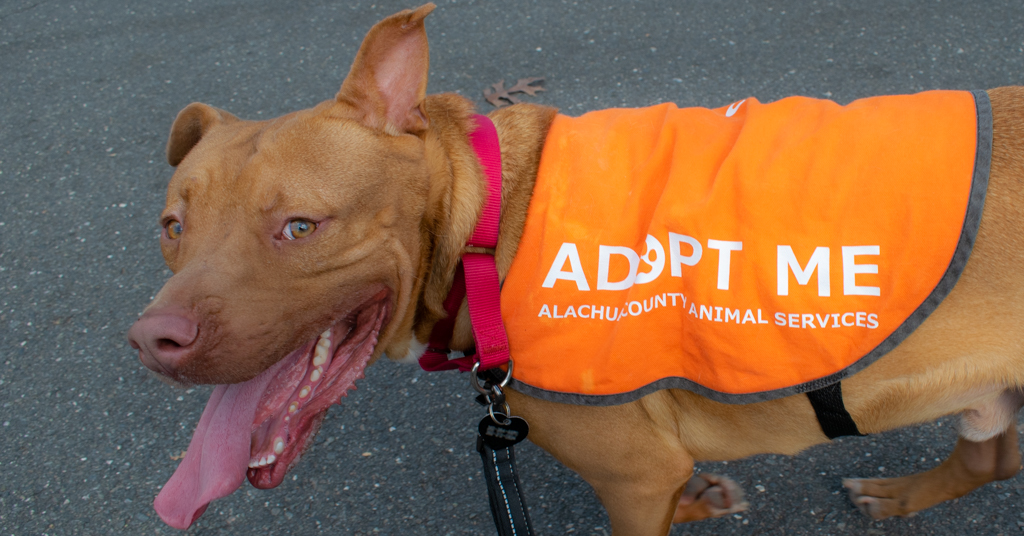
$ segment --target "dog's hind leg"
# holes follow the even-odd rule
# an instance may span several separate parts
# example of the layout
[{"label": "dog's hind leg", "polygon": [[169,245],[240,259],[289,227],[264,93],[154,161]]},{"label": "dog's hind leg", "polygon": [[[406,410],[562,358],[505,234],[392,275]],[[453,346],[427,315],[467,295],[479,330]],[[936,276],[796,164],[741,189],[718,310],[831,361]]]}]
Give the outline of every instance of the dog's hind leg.
[{"label": "dog's hind leg", "polygon": [[960,436],[953,452],[942,464],[932,470],[900,478],[884,479],[848,479],[843,482],[854,504],[866,514],[876,520],[898,515],[906,516],[944,501],[962,496],[987,483],[1012,477],[1022,468],[1016,424],[1016,414],[1024,402],[1024,392],[1010,389],[984,405],[967,410],[962,414]]}]

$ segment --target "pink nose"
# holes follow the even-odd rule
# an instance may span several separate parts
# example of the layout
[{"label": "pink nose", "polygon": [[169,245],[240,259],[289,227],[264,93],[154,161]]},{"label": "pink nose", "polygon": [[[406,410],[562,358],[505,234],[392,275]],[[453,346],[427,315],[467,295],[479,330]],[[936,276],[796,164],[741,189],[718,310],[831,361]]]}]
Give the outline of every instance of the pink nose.
[{"label": "pink nose", "polygon": [[168,308],[148,311],[134,323],[128,333],[128,340],[132,347],[139,350],[140,361],[147,367],[157,372],[170,376],[175,376],[192,351],[199,329],[198,323],[192,319],[185,311],[177,308],[172,309]]}]

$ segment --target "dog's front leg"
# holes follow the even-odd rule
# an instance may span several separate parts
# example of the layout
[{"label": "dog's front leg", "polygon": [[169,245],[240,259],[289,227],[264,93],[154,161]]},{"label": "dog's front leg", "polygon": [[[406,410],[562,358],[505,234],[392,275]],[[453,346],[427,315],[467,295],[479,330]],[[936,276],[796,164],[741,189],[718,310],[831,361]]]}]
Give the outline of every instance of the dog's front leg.
[{"label": "dog's front leg", "polygon": [[705,474],[694,475],[693,458],[681,441],[674,414],[671,410],[673,400],[666,391],[655,393],[635,402],[611,407],[589,407],[560,404],[531,398],[510,390],[509,402],[515,412],[524,416],[531,424],[530,439],[577,473],[593,487],[609,515],[613,534],[621,536],[663,536],[669,533],[672,524],[720,516],[744,510],[747,506],[740,488],[728,478]]},{"label": "dog's front leg", "polygon": [[[844,482],[852,501],[866,514],[875,519],[897,516],[906,516],[944,501],[960,497],[989,482],[1011,478],[1020,470],[1021,462],[1016,424],[1016,414],[1024,400],[1024,395],[1017,391],[1006,391],[1001,397],[979,408],[966,411],[962,418],[961,435],[952,454],[941,464],[932,470],[900,478],[884,479],[849,479]],[[978,441],[972,440],[985,431],[978,428],[979,424],[1004,430],[997,436]]]},{"label": "dog's front leg", "polygon": [[681,443],[675,430],[665,427],[663,422],[639,401],[612,407],[589,407],[562,404],[531,398],[514,391],[508,391],[508,400],[513,412],[526,418],[531,427],[529,438],[579,475],[593,487],[609,515],[613,534],[617,536],[663,536],[668,534],[682,492],[693,471],[693,460]]}]

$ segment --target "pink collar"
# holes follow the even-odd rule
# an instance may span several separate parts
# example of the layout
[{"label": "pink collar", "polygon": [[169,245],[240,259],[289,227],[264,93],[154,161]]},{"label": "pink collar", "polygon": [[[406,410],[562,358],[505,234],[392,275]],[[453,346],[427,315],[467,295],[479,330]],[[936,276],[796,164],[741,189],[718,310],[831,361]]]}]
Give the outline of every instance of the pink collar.
[{"label": "pink collar", "polygon": [[[477,127],[469,135],[469,139],[487,179],[488,191],[480,219],[464,250],[461,261],[457,267],[452,287],[444,304],[448,316],[434,325],[427,350],[419,359],[420,367],[427,371],[452,370],[469,371],[477,361],[481,371],[503,365],[510,360],[508,340],[501,318],[500,301],[500,286],[494,255],[499,232],[502,177],[500,148],[495,126],[487,116],[473,115]],[[448,345],[452,335],[456,316],[463,299],[467,295],[470,319],[476,343],[476,354],[450,359]]]}]

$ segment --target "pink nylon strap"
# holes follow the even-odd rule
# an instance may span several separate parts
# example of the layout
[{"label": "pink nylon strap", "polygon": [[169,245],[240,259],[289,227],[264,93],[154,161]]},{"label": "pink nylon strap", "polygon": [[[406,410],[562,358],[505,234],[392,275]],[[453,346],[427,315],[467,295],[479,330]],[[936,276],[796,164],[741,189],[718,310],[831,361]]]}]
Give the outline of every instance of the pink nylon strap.
[{"label": "pink nylon strap", "polygon": [[[510,359],[507,336],[501,319],[500,300],[500,284],[493,251],[497,244],[499,230],[501,195],[501,157],[497,133],[493,124],[485,115],[474,115],[476,127],[468,136],[487,180],[488,191],[480,218],[466,247],[486,249],[493,252],[464,252],[445,306],[448,316],[435,325],[428,348],[419,361],[422,368],[428,371],[457,369],[468,372],[477,361],[481,371],[503,365]],[[476,343],[477,354],[456,359],[449,359],[447,346],[451,337],[454,323],[463,295],[468,296],[469,313]],[[464,285],[459,281],[464,273]]]}]

